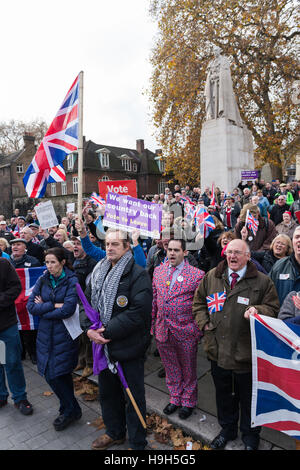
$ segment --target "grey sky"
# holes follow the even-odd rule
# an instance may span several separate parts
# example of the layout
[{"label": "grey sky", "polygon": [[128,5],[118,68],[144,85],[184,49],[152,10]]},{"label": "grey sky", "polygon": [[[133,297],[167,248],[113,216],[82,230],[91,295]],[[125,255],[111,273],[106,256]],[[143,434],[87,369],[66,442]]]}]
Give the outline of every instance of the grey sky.
[{"label": "grey sky", "polygon": [[107,2],[103,0],[53,0],[49,3],[38,0],[17,0],[1,4],[1,23],[0,33],[2,64],[2,70],[0,96],[0,122],[12,119],[28,121],[37,118],[43,118],[50,124],[71,84],[80,71],[84,70],[84,116],[83,129],[85,137],[99,143],[134,148],[136,139],[144,138],[146,148],[153,150],[158,147],[153,135],[148,98],[143,94],[148,87],[151,70],[149,62],[150,50],[153,45],[156,26],[150,18],[148,12],[149,4],[148,0],[111,0]]}]

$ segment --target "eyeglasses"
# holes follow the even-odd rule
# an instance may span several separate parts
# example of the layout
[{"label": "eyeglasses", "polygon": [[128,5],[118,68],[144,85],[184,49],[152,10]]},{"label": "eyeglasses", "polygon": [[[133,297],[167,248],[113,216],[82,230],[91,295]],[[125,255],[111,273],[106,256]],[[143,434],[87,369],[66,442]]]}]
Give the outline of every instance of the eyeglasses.
[{"label": "eyeglasses", "polygon": [[235,255],[240,256],[244,254],[248,254],[248,252],[246,252],[238,250],[226,250],[225,254],[228,255]]}]

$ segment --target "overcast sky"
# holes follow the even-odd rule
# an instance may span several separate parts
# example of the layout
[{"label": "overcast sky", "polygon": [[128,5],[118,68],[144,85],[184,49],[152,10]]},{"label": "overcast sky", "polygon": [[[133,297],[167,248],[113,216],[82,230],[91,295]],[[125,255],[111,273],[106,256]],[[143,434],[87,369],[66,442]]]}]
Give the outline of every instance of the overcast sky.
[{"label": "overcast sky", "polygon": [[50,124],[62,102],[69,88],[80,71],[84,70],[84,103],[83,132],[87,139],[97,143],[131,148],[135,148],[137,139],[144,139],[146,147],[153,151],[159,147],[154,138],[150,115],[150,107],[148,99],[143,93],[149,88],[149,77],[152,70],[148,60],[156,31],[156,25],[149,16],[149,0],[53,0],[49,2],[38,0],[15,0],[11,2],[1,2],[1,25],[0,32],[1,54],[0,121],[7,121],[11,119],[29,121],[40,117]]}]

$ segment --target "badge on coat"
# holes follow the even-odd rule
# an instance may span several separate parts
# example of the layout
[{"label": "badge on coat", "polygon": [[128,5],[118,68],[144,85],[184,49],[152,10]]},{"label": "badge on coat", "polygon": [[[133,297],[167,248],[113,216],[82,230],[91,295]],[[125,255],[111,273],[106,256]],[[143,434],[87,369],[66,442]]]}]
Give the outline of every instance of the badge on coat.
[{"label": "badge on coat", "polygon": [[128,305],[128,298],[126,296],[122,295],[117,297],[116,302],[119,307],[124,307]]},{"label": "badge on coat", "polygon": [[177,278],[178,283],[179,282],[182,282],[184,279],[180,274]]},{"label": "badge on coat", "polygon": [[222,292],[216,293],[209,295],[211,296],[206,296],[206,300],[209,313],[210,314],[217,312],[222,311],[227,296],[225,291]]}]

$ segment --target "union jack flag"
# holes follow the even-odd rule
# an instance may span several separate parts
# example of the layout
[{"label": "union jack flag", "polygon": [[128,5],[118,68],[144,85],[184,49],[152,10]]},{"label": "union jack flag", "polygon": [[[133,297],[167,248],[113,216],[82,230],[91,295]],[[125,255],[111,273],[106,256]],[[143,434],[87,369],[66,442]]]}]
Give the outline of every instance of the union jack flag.
[{"label": "union jack flag", "polygon": [[253,377],[251,415],[251,426],[265,426],[283,432],[296,439],[300,439],[300,415],[299,411],[300,395],[299,385],[300,381],[300,324],[287,323],[281,320],[256,314],[250,317],[252,349],[252,369]]},{"label": "union jack flag", "polygon": [[41,275],[45,272],[46,266],[41,267],[23,268],[17,268],[16,271],[20,279],[22,287],[22,291],[18,297],[15,301],[15,304],[18,321],[18,330],[32,330],[37,329],[39,321],[39,317],[30,314],[27,309],[27,302],[30,295],[36,282]]},{"label": "union jack flag", "polygon": [[199,206],[196,210],[194,216],[195,223],[196,225],[199,229],[200,233],[202,233],[205,239],[208,236],[211,231],[215,229],[215,223],[212,216],[208,212],[205,207]]},{"label": "union jack flag", "polygon": [[185,204],[184,209],[186,219],[188,219],[189,220],[194,218],[195,210],[195,206],[190,204]]},{"label": "union jack flag", "polygon": [[181,196],[180,200],[185,204],[193,205],[194,207],[195,203],[187,196]]},{"label": "union jack flag", "polygon": [[206,296],[207,305],[209,313],[210,314],[221,311],[223,308],[224,304],[226,300],[226,293],[224,290],[223,292],[215,293],[209,296]]},{"label": "union jack flag", "polygon": [[89,202],[93,203],[99,207],[105,206],[105,200],[100,196],[98,196],[96,192],[93,192],[89,200]]},{"label": "union jack flag", "polygon": [[78,111],[79,97],[79,75],[78,75],[68,92],[62,104],[44,137],[33,159],[24,176],[23,181],[25,189],[29,197],[34,198],[43,197],[45,193],[48,182],[56,182],[65,181],[66,177],[63,167],[63,161],[67,155],[78,148],[78,135],[79,115]]},{"label": "union jack flag", "polygon": [[247,219],[247,227],[249,227],[252,231],[254,235],[255,236],[257,232],[259,224],[259,221],[249,212]]}]

